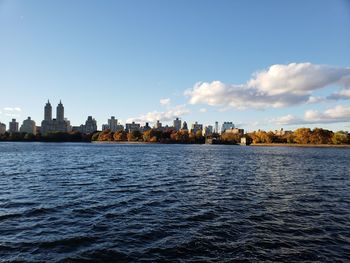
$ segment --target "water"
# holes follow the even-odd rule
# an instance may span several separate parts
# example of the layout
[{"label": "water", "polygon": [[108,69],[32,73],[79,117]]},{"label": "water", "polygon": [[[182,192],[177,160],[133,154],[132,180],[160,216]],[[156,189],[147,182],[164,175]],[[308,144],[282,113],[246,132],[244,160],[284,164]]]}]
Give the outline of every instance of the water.
[{"label": "water", "polygon": [[244,261],[257,262],[265,261],[282,262],[308,261],[313,262],[344,262],[350,260],[350,149],[316,148],[249,147],[214,145],[107,145],[85,144],[0,143],[0,261],[97,262],[163,261],[220,262]]}]

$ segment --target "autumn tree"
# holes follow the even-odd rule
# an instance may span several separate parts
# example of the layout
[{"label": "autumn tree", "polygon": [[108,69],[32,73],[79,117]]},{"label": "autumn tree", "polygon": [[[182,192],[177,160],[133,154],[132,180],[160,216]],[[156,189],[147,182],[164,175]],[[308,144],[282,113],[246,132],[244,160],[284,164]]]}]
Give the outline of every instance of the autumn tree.
[{"label": "autumn tree", "polygon": [[225,132],[221,134],[221,141],[224,143],[233,143],[235,144],[240,142],[240,140],[241,136],[238,134],[231,133]]},{"label": "autumn tree", "polygon": [[127,141],[127,133],[125,131],[121,130],[120,131],[116,131],[113,136],[114,140],[117,141]]},{"label": "autumn tree", "polygon": [[127,134],[127,137],[128,141],[137,141],[142,140],[142,134],[139,130],[135,130],[130,132]]},{"label": "autumn tree", "polygon": [[294,136],[294,141],[299,144],[306,144],[310,143],[311,131],[309,128],[300,128],[296,130],[295,130],[293,134]]},{"label": "autumn tree", "polygon": [[101,132],[100,132],[98,137],[98,141],[113,141],[113,137],[114,133],[109,130],[105,130]]},{"label": "autumn tree", "polygon": [[316,128],[312,130],[310,137],[310,143],[313,144],[329,144],[332,142],[333,132],[325,129],[320,128]]}]

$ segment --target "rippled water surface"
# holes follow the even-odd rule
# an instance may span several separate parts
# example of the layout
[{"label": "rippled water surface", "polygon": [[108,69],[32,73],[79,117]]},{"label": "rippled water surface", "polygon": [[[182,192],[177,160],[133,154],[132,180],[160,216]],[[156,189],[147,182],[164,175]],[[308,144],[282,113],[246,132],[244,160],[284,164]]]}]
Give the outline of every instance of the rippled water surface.
[{"label": "rippled water surface", "polygon": [[169,261],[214,262],[248,261],[253,262],[269,261],[280,262],[310,261],[323,262],[350,262],[350,149],[316,148],[247,147],[214,145],[106,145],[96,144],[0,143],[0,261],[101,262]]}]

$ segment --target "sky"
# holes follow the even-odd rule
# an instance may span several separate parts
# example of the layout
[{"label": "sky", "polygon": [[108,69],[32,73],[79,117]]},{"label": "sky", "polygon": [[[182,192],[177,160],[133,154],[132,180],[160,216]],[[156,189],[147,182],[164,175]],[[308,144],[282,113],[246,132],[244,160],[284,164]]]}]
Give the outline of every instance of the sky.
[{"label": "sky", "polygon": [[15,117],[20,123],[30,115],[39,126],[44,116],[44,106],[49,98],[55,115],[57,105],[61,99],[65,107],[65,115],[73,125],[81,125],[90,114],[96,119],[99,127],[112,115],[123,123],[131,121],[154,123],[158,119],[165,124],[171,124],[175,116],[190,123],[197,122],[213,126],[215,121],[232,121],[235,125],[248,131],[260,129],[269,130],[281,129],[292,130],[298,127],[321,127],[333,130],[350,130],[350,0],[300,0],[286,1],[272,0],[260,1],[244,0],[210,1],[184,0],[170,1],[154,0],[102,1],[82,0],[68,1],[0,0],[0,121],[8,126],[10,120]]}]

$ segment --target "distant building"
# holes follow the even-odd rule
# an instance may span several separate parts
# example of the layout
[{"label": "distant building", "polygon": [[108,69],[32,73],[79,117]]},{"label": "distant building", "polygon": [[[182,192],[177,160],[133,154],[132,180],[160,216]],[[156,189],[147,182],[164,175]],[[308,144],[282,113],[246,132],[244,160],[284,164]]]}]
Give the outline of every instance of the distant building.
[{"label": "distant building", "polygon": [[102,127],[102,131],[109,130],[109,125],[107,124],[103,124]]},{"label": "distant building", "polygon": [[249,142],[246,137],[242,137],[240,141],[240,145],[249,145]]},{"label": "distant building", "polygon": [[52,119],[52,108],[50,102],[48,101],[45,106],[44,111],[44,119],[42,122],[41,128],[41,132],[42,134],[46,134],[50,132],[67,132],[71,131],[71,129],[70,122],[66,119],[64,117],[64,107],[60,100],[60,102],[57,107],[56,112],[56,119]]},{"label": "distant building", "polygon": [[222,124],[221,133],[224,133],[226,130],[235,128],[234,124],[232,123],[234,122],[225,122]]},{"label": "distant building", "polygon": [[140,124],[133,122],[131,123],[127,123],[125,129],[126,127],[126,131],[130,132],[135,131],[140,131]]},{"label": "distant building", "polygon": [[176,131],[179,131],[181,128],[181,120],[178,118],[176,118],[173,122],[173,126]]},{"label": "distant building", "polygon": [[208,136],[212,134],[213,134],[213,126],[209,125],[207,126],[205,126],[203,130],[203,134],[204,136]]},{"label": "distant building", "polygon": [[97,124],[96,120],[91,117],[93,116],[88,116],[88,117],[84,125],[83,124],[79,126],[74,126],[72,129],[73,131],[77,131],[81,133],[88,134],[95,133],[93,132],[97,131]]},{"label": "distant building", "polygon": [[102,130],[109,130],[113,132],[120,131],[124,130],[124,126],[118,123],[118,120],[113,116],[112,115],[110,119],[108,119],[108,124],[103,124],[102,126]]},{"label": "distant building", "polygon": [[162,122],[161,124],[159,120],[157,120],[156,124],[154,126],[155,129],[161,129],[162,127]]},{"label": "distant building", "polygon": [[186,121],[183,122],[182,130],[188,131],[188,126]]},{"label": "distant building", "polygon": [[114,116],[111,116],[111,119],[108,119],[108,124],[109,128],[112,132],[121,131],[119,130],[124,130],[124,126],[119,124],[117,118],[116,120]]},{"label": "distant building", "polygon": [[11,133],[18,132],[19,123],[15,121],[17,120],[16,119],[12,119],[12,120],[9,124],[9,132]]},{"label": "distant building", "polygon": [[219,125],[217,120],[215,123],[214,133],[219,133]]},{"label": "distant building", "polygon": [[96,120],[91,117],[93,116],[88,116],[88,118],[85,123],[84,128],[84,133],[89,134],[94,132],[97,131],[97,124]]},{"label": "distant building", "polygon": [[203,130],[203,126],[202,124],[198,124],[198,122],[194,122],[196,123],[192,124],[191,128],[191,132],[196,133],[197,131],[201,131]]},{"label": "distant building", "polygon": [[73,132],[77,132],[84,133],[84,128],[85,128],[83,124],[79,126],[73,126],[72,129]]},{"label": "distant building", "polygon": [[232,128],[230,129],[226,129],[224,133],[238,134],[242,136],[243,134],[244,136],[244,129]]},{"label": "distant building", "polygon": [[0,134],[4,134],[6,131],[6,125],[5,124],[0,122]]},{"label": "distant building", "polygon": [[151,129],[151,126],[150,128],[148,121],[147,123],[146,121],[145,126],[144,126],[140,129],[144,132],[147,131]]},{"label": "distant building", "polygon": [[289,134],[293,133],[291,132],[293,131],[286,131],[282,129],[284,128],[279,129],[281,130],[275,130],[273,133],[277,136],[283,136]]},{"label": "distant building", "polygon": [[20,128],[20,132],[31,134],[36,134],[36,125],[35,121],[31,120],[31,118],[29,117],[25,120],[24,120]]}]

